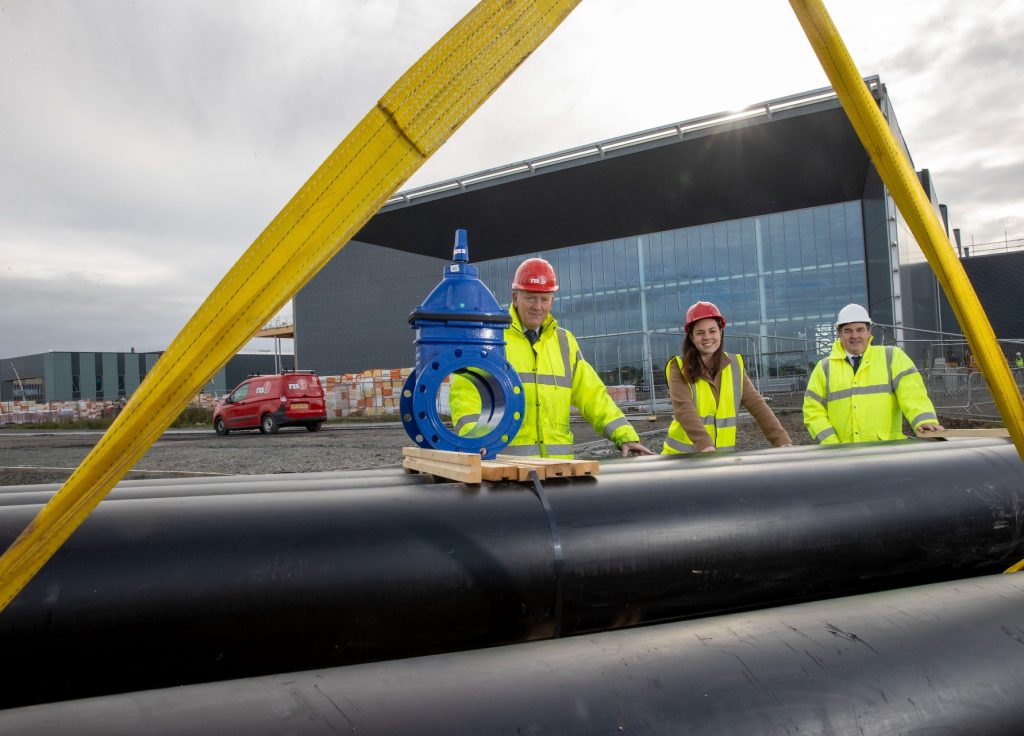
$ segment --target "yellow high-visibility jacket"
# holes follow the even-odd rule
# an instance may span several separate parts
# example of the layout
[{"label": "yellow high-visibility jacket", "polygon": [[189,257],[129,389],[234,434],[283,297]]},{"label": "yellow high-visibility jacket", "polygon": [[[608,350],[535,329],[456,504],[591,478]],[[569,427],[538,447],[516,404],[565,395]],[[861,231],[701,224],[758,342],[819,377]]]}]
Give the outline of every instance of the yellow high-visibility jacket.
[{"label": "yellow high-visibility jacket", "polygon": [[904,439],[901,411],[915,431],[925,422],[938,422],[935,409],[927,394],[923,379],[911,359],[899,347],[869,345],[855,375],[841,344],[837,339],[830,354],[816,365],[810,377],[803,402],[804,422],[812,438],[824,444]]},{"label": "yellow high-visibility jacket", "polygon": [[[715,448],[720,450],[734,448],[736,443],[737,421],[743,390],[744,365],[741,355],[724,353],[727,363],[721,373],[719,395],[717,403],[709,383],[702,378],[689,385],[693,396],[696,409]],[[672,420],[661,454],[671,454],[695,452],[694,444],[677,419]],[[677,355],[666,366],[666,380],[671,382],[670,371],[673,361],[677,362],[680,371],[685,378],[682,357]]]},{"label": "yellow high-visibility jacket", "polygon": [[[507,360],[518,373],[525,391],[525,415],[521,428],[502,454],[565,458],[573,458],[573,435],[570,428],[570,407],[574,406],[595,430],[619,446],[625,442],[639,442],[637,433],[611,398],[596,371],[582,358],[576,338],[568,331],[557,326],[557,321],[549,314],[541,328],[539,338],[533,346],[525,336],[515,308],[510,307],[512,325],[504,331]],[[480,400],[478,392],[467,379],[453,375],[449,396],[449,404],[456,433],[464,435],[471,431],[480,417]]]}]

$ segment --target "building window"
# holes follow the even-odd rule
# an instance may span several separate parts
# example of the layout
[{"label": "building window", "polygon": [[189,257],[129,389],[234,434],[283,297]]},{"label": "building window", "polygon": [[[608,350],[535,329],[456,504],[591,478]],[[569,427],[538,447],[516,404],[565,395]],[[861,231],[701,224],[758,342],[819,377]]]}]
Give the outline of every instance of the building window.
[{"label": "building window", "polygon": [[505,299],[508,276],[526,256],[538,255],[552,262],[559,276],[560,286],[552,313],[561,324],[585,342],[584,352],[607,380],[627,380],[635,363],[642,363],[642,347],[646,334],[656,375],[679,348],[684,311],[696,300],[714,301],[728,316],[731,336],[746,350],[757,347],[762,375],[777,375],[793,369],[789,342],[813,333],[818,324],[832,321],[836,309],[844,303],[865,301],[866,288],[865,248],[861,213],[857,201],[654,233],[481,263],[481,279],[498,287],[498,299]]}]

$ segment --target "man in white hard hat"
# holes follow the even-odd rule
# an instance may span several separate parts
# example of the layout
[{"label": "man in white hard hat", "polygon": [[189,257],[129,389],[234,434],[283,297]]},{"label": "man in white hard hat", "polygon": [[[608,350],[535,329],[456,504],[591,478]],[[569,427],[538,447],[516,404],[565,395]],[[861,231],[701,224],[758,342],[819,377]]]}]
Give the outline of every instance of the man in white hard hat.
[{"label": "man in white hard hat", "polygon": [[859,304],[849,304],[838,313],[836,323],[837,339],[830,354],[818,362],[810,377],[803,404],[804,422],[811,436],[822,444],[904,439],[903,415],[915,432],[942,430],[920,374],[906,352],[895,346],[872,346],[871,320],[866,309]]}]

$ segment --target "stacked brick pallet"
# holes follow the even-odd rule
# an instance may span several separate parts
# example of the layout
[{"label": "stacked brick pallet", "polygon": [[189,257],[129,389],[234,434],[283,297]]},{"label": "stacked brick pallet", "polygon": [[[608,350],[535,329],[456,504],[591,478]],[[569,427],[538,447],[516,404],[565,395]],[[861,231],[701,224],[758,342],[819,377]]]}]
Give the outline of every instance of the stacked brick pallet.
[{"label": "stacked brick pallet", "polygon": [[360,373],[320,377],[325,391],[328,419],[358,416],[369,417],[395,415],[399,413],[399,402],[403,385],[413,368],[379,369],[367,370]]},{"label": "stacked brick pallet", "polygon": [[77,401],[55,402],[9,401],[0,402],[0,426],[11,424],[30,424],[56,422],[70,422],[114,417],[124,402],[105,400],[79,400]]},{"label": "stacked brick pallet", "polygon": [[[373,369],[362,372],[320,377],[325,391],[326,409],[328,420],[350,417],[381,417],[398,414],[402,388],[412,368],[395,369]],[[78,401],[38,403],[26,401],[0,402],[0,425],[30,423],[86,420],[113,417],[124,403],[105,400],[82,400]],[[631,386],[608,386],[609,392],[616,403],[628,405],[636,401],[635,387]],[[200,394],[191,404],[213,410],[222,397],[211,394]],[[448,383],[444,382],[438,396],[438,406],[440,414],[448,414]]]},{"label": "stacked brick pallet", "polygon": [[633,403],[637,402],[636,389],[634,385],[611,385],[606,387],[610,396],[616,404]]}]

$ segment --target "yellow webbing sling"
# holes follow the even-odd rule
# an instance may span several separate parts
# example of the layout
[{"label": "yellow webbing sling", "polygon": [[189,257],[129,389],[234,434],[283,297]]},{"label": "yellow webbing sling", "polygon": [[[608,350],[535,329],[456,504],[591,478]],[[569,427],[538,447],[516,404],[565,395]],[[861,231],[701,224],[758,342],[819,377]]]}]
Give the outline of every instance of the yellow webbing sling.
[{"label": "yellow webbing sling", "polygon": [[0,608],[1,612],[214,375],[367,221],[387,199],[451,135],[567,16],[579,0],[483,0],[444,36],[397,81],[324,162],[230,270],[167,349],[107,432],[58,492],[0,558]]}]

